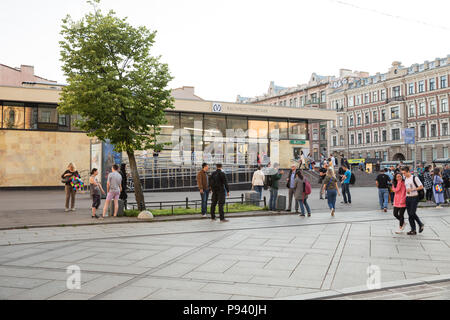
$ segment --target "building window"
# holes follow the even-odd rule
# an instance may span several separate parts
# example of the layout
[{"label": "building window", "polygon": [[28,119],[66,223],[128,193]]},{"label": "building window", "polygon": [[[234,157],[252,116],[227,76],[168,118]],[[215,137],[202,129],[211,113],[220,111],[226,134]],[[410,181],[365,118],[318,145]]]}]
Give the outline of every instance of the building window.
[{"label": "building window", "polygon": [[344,138],[341,134],[340,139],[340,146],[344,146]]},{"label": "building window", "polygon": [[437,135],[437,128],[436,124],[431,124],[430,133],[431,133],[431,137],[436,137]]},{"label": "building window", "polygon": [[361,105],[361,95],[357,95],[356,98],[356,105]]},{"label": "building window", "polygon": [[352,96],[348,98],[348,105],[349,107],[353,107],[354,105],[354,97]]},{"label": "building window", "polygon": [[446,88],[447,86],[447,76],[441,76],[440,79],[440,88]]},{"label": "building window", "polygon": [[392,140],[396,141],[399,140],[400,140],[400,129],[392,129]]},{"label": "building window", "polygon": [[23,103],[16,103],[12,102],[10,103],[4,103],[3,108],[3,128],[12,129],[25,129],[25,109]]},{"label": "building window", "polygon": [[421,153],[421,157],[422,161],[426,161],[426,149],[422,148]]},{"label": "building window", "polygon": [[449,135],[449,124],[447,123],[443,123],[442,126],[442,135],[445,136]]},{"label": "building window", "polygon": [[411,104],[413,105],[409,105],[408,110],[408,116],[411,117],[415,117],[415,105]]},{"label": "building window", "polygon": [[319,131],[318,129],[314,129],[313,132],[313,140],[317,141],[318,139],[319,141]]},{"label": "building window", "polygon": [[374,134],[374,143],[378,143],[379,141],[378,131],[375,131]]},{"label": "building window", "polygon": [[326,102],[326,95],[325,91],[321,91],[320,94],[321,95],[320,99],[320,103],[322,103]]},{"label": "building window", "polygon": [[437,158],[437,149],[436,148],[432,148],[432,156],[433,160],[436,160]]},{"label": "building window", "polygon": [[381,91],[381,98],[380,96],[381,100],[386,100],[386,90],[384,89],[382,90]]},{"label": "building window", "polygon": [[387,161],[388,159],[388,153],[389,152],[385,151],[383,153],[383,161]]},{"label": "building window", "polygon": [[327,137],[326,128],[321,128],[320,131],[320,139],[323,140],[327,140]]},{"label": "building window", "polygon": [[353,145],[355,144],[355,136],[352,134],[350,137],[350,144]]},{"label": "building window", "polygon": [[437,112],[436,102],[435,100],[431,100],[429,103],[430,107],[430,113],[432,114],[436,114]]},{"label": "building window", "polygon": [[337,137],[335,136],[333,136],[333,145],[334,147],[337,146]]},{"label": "building window", "polygon": [[371,152],[367,152],[367,158],[371,158]]},{"label": "building window", "polygon": [[354,118],[355,117],[351,116],[349,118],[349,126],[354,126]]},{"label": "building window", "polygon": [[419,116],[421,116],[425,115],[425,104],[426,103],[422,102],[420,103],[419,104]]},{"label": "building window", "polygon": [[362,135],[360,132],[358,135],[358,144],[362,144]]},{"label": "building window", "polygon": [[360,159],[364,158],[363,157],[362,153],[361,152],[358,154],[359,158]]},{"label": "building window", "polygon": [[381,112],[381,121],[386,121],[386,111],[384,108]]},{"label": "building window", "polygon": [[443,150],[443,157],[445,158],[449,158],[448,147],[444,147]]},{"label": "building window", "polygon": [[365,124],[369,124],[370,122],[370,117],[369,113],[365,113]]},{"label": "building window", "polygon": [[297,98],[294,98],[294,103],[293,101],[294,107],[297,107]]},{"label": "building window", "polygon": [[388,131],[384,130],[382,132],[382,142],[386,142],[387,140],[387,132]]},{"label": "building window", "polygon": [[426,126],[427,125],[423,124],[420,127],[420,137],[422,138],[426,138]]},{"label": "building window", "polygon": [[373,111],[373,122],[376,123],[377,121],[377,111]]},{"label": "building window", "polygon": [[436,88],[436,82],[435,78],[431,78],[430,80],[429,78],[429,88],[430,92],[431,90],[435,90]]},{"label": "building window", "polygon": [[373,99],[374,103],[376,101],[378,101],[378,92],[376,91],[374,92],[373,93]]},{"label": "building window", "polygon": [[448,100],[446,99],[442,99],[441,102],[441,112],[448,112]]},{"label": "building window", "polygon": [[419,81],[418,86],[418,92],[420,93],[424,92],[425,84],[426,83],[422,80],[423,81]]},{"label": "building window", "polygon": [[399,97],[400,95],[400,86],[395,86],[397,87],[393,87],[393,97]]},{"label": "building window", "polygon": [[394,107],[392,107],[391,110],[391,119],[398,119],[400,116],[400,110],[398,106]]},{"label": "building window", "polygon": [[369,93],[366,93],[364,96],[364,103],[367,104],[370,102],[369,97]]},{"label": "building window", "polygon": [[361,114],[358,114],[357,117],[357,125],[361,125],[361,121],[362,119]]},{"label": "building window", "polygon": [[339,127],[343,127],[343,117],[339,117]]},{"label": "building window", "polygon": [[375,152],[375,158],[378,159],[379,159],[380,152],[379,154],[379,152]]},{"label": "building window", "polygon": [[414,91],[415,84],[414,83],[410,83],[408,86],[408,93],[409,95],[413,95],[415,92],[414,93],[415,89]]},{"label": "building window", "polygon": [[370,132],[366,132],[366,143],[370,143]]}]

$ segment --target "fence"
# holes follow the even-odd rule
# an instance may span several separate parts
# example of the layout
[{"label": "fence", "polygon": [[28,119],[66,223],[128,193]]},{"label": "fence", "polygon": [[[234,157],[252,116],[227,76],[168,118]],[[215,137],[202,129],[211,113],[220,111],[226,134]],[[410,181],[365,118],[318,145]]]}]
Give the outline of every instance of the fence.
[{"label": "fence", "polygon": [[[174,215],[174,208],[179,208],[192,209],[193,206],[196,214],[198,209],[201,209],[201,200],[190,200],[187,196],[185,200],[173,201],[167,201],[145,202],[145,203],[147,209],[155,208],[162,210],[166,208],[171,208],[171,214]],[[237,203],[242,204],[252,204],[260,206],[263,202],[263,207],[267,207],[267,200],[264,196],[262,200],[250,200],[246,202],[244,198],[244,193],[239,197],[230,197],[226,199],[225,208],[225,212],[228,213],[229,209],[228,205]],[[132,203],[128,203],[127,207],[131,207],[134,211],[138,207],[136,202]],[[208,205],[211,205],[211,199],[208,200]]]}]

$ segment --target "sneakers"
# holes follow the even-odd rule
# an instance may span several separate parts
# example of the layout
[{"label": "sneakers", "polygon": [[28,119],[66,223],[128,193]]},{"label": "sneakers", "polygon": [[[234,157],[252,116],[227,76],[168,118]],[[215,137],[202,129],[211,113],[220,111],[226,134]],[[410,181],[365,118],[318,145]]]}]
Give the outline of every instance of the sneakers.
[{"label": "sneakers", "polygon": [[420,233],[422,233],[424,230],[424,224],[420,227],[419,232]]},{"label": "sneakers", "polygon": [[73,211],[77,211],[76,210],[75,208],[73,208],[69,210]]},{"label": "sneakers", "polygon": [[385,207],[383,210],[386,214],[387,210]]},{"label": "sneakers", "polygon": [[406,234],[409,235],[417,235],[417,232],[415,231],[410,231]]},{"label": "sneakers", "polygon": [[305,217],[305,214],[301,213],[303,214],[299,214],[300,217]]},{"label": "sneakers", "polygon": [[332,209],[331,210],[331,216],[335,217],[334,216],[335,210],[334,208]]},{"label": "sneakers", "polygon": [[403,229],[401,228],[400,228],[396,231],[394,232],[397,234],[402,234],[403,233]]},{"label": "sneakers", "polygon": [[308,213],[308,217],[311,217],[311,213]]},{"label": "sneakers", "polygon": [[71,210],[67,208],[66,207],[65,212],[69,212]]},{"label": "sneakers", "polygon": [[226,222],[230,222],[229,221],[228,219],[224,219],[219,221],[222,223]]}]

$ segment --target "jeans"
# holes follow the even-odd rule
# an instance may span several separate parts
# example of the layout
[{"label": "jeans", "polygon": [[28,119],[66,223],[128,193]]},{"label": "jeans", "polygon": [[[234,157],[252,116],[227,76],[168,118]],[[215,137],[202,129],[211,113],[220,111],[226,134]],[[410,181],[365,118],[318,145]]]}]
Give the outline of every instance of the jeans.
[{"label": "jeans", "polygon": [[305,199],[302,201],[301,199],[299,200],[298,201],[301,211],[301,212],[304,216],[305,212],[305,206],[306,208],[306,209],[309,215],[310,213],[311,215],[311,211],[309,206],[307,202],[307,199]]},{"label": "jeans", "polygon": [[269,210],[273,211],[276,210],[276,204],[278,193],[278,189],[271,188],[270,191],[269,209]]},{"label": "jeans", "polygon": [[289,198],[288,209],[287,211],[291,211],[291,207],[293,197],[294,198],[295,206],[295,211],[298,212],[299,205],[297,200],[296,202],[294,195],[295,193],[295,189],[293,188],[289,188],[288,191]]},{"label": "jeans", "polygon": [[379,201],[381,209],[387,209],[388,207],[389,189],[385,188],[379,188],[378,191],[379,197]]},{"label": "jeans", "polygon": [[423,226],[423,224],[420,220],[416,213],[418,201],[417,202],[417,197],[406,197],[406,205],[409,218],[409,222],[411,227],[411,231],[416,231],[416,222],[418,223],[419,227]]},{"label": "jeans", "polygon": [[327,195],[328,205],[330,209],[335,209],[336,200],[337,196],[337,190],[335,189],[329,189],[331,190],[327,190]]},{"label": "jeans", "polygon": [[219,210],[220,220],[225,220],[224,211],[225,197],[225,193],[220,191],[213,191],[212,195],[211,212],[211,218],[214,219],[216,218],[215,213],[216,206],[218,203]]},{"label": "jeans", "polygon": [[351,197],[349,185],[348,183],[343,183],[342,186],[342,191],[344,202],[345,203],[351,203]]},{"label": "jeans", "polygon": [[406,208],[404,208],[394,207],[394,209],[393,213],[395,218],[399,220],[400,226],[401,228],[404,224],[404,215]]},{"label": "jeans", "polygon": [[254,190],[259,194],[259,199],[262,200],[262,196],[263,186],[254,186]]},{"label": "jeans", "polygon": [[209,195],[209,190],[204,190],[203,193],[199,194],[201,195],[201,213],[204,215],[208,214],[207,213],[207,207]]}]

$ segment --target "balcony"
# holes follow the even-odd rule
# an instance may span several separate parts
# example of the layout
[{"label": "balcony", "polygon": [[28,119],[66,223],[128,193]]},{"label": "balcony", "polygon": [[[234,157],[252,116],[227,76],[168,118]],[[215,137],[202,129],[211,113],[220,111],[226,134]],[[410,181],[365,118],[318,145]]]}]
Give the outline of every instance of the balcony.
[{"label": "balcony", "polygon": [[405,101],[405,97],[403,96],[396,96],[398,97],[394,97],[386,99],[386,104],[389,104],[391,102],[395,102],[393,101],[398,102]]}]

